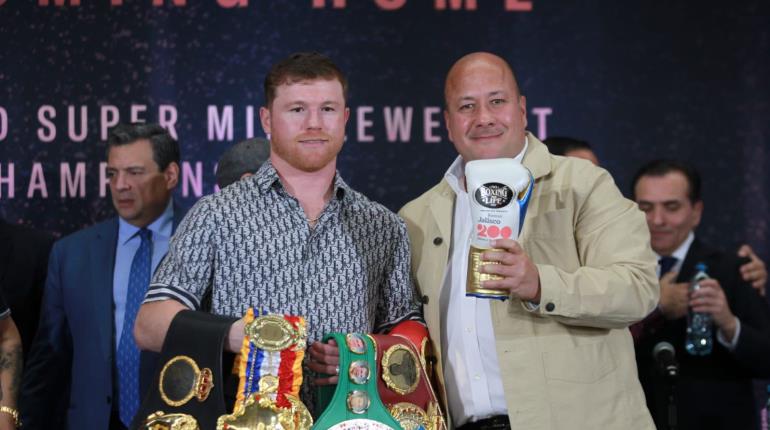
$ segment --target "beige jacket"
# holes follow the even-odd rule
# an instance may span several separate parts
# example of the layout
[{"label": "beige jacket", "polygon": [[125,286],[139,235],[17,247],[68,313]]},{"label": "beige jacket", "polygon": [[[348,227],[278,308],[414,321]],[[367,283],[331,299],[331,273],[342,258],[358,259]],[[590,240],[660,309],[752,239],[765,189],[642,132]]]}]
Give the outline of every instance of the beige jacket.
[{"label": "beige jacket", "polygon": [[[510,418],[514,429],[654,429],[638,379],[632,338],[627,327],[646,316],[657,304],[659,291],[649,233],[644,217],[635,204],[622,196],[608,173],[587,161],[550,155],[544,144],[528,133],[529,147],[522,163],[530,169],[536,181],[519,242],[538,268],[541,285],[541,304],[536,311],[529,311],[520,300],[490,301],[497,351]],[[412,271],[425,303],[424,312],[434,346],[437,378],[443,379],[440,326],[445,322],[438,304],[451,241],[454,193],[446,181],[437,185],[399,211],[408,227],[412,248]],[[442,385],[439,395],[445,398]]]}]

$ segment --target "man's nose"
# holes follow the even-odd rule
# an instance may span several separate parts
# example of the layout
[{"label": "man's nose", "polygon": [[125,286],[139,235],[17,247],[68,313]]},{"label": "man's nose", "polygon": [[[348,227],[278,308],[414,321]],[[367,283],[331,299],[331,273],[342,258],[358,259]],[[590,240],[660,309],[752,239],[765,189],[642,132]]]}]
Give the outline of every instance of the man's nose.
[{"label": "man's nose", "polygon": [[651,212],[651,218],[653,225],[659,226],[664,224],[665,223],[663,211],[661,208],[653,208]]},{"label": "man's nose", "polygon": [[117,172],[113,178],[115,188],[118,190],[126,190],[130,188],[130,184],[128,180],[127,179],[126,174],[122,172]]},{"label": "man's nose", "polygon": [[321,129],[321,114],[320,110],[310,109],[308,112],[306,120],[306,129]]},{"label": "man's nose", "polygon": [[478,107],[476,110],[476,126],[486,126],[493,125],[495,122],[494,116],[493,116],[491,111],[488,106],[482,103]]}]

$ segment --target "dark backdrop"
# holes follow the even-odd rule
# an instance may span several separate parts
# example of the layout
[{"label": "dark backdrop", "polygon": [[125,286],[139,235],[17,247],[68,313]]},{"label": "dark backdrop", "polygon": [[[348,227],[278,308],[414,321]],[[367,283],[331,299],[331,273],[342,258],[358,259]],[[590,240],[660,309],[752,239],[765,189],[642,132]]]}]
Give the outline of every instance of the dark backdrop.
[{"label": "dark backdrop", "polygon": [[[656,2],[505,0],[454,1],[450,0],[326,0],[251,0],[243,7],[225,8],[216,0],[187,0],[186,4],[154,4],[154,0],[124,0],[121,6],[106,0],[82,0],[75,6],[64,0],[0,0],[0,216],[64,235],[112,215],[109,197],[100,197],[99,162],[105,160],[99,109],[117,110],[121,120],[130,120],[131,105],[147,106],[137,117],[156,122],[161,108],[177,114],[175,126],[189,170],[178,195],[185,206],[213,190],[215,161],[227,146],[248,136],[262,135],[257,108],[263,103],[262,80],[270,65],[293,51],[316,50],[332,56],[349,75],[351,115],[347,142],[339,159],[339,170],[352,186],[395,210],[439,180],[455,155],[442,126],[425,120],[441,121],[443,75],[454,60],[471,51],[488,50],[506,57],[515,68],[528,103],[530,130],[539,135],[569,135],[588,139],[625,193],[634,169],[652,157],[667,156],[689,160],[703,171],[706,211],[700,232],[707,240],[729,249],[746,240],[767,258],[770,197],[767,142],[770,137],[770,15],[766,2]],[[389,139],[385,116],[397,108],[412,112],[411,130],[403,138]],[[232,107],[232,136],[218,135],[208,113],[211,108],[219,115]],[[80,162],[84,194],[75,180],[75,196],[61,180],[62,167],[76,174]],[[87,109],[87,136],[79,136],[82,106]],[[73,137],[68,134],[68,107],[73,106]],[[506,10],[506,5],[531,5],[530,11]]]}]

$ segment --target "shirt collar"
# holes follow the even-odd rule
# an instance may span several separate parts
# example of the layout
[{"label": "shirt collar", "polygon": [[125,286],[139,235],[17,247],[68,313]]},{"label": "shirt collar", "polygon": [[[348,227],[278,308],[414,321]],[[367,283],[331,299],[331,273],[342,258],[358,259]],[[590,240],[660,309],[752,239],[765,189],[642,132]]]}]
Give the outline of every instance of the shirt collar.
[{"label": "shirt collar", "polygon": [[[683,262],[688,252],[691,245],[694,240],[694,234],[691,230],[686,239],[682,243],[670,256],[677,258],[677,263]],[[659,260],[663,256],[656,254]]]},{"label": "shirt collar", "polygon": [[[277,171],[268,158],[257,171],[253,176],[254,179],[261,194],[267,193],[271,188],[275,186],[283,188]],[[341,201],[348,192],[350,188],[341,177],[338,171],[335,171],[333,196],[334,195]]]},{"label": "shirt collar", "polygon": [[[465,163],[461,155],[458,155],[445,174],[445,179],[456,194],[460,194],[466,192],[464,184],[464,167]],[[528,147],[528,140],[525,134],[525,144],[522,150],[514,158],[517,162],[521,163]]]},{"label": "shirt collar", "polygon": [[[173,225],[173,199],[170,199],[164,211],[157,219],[147,226],[147,229],[151,231],[154,237],[162,236],[168,238],[172,235]],[[118,243],[124,245],[137,234],[140,228],[131,224],[122,218],[119,218],[119,232]]]}]

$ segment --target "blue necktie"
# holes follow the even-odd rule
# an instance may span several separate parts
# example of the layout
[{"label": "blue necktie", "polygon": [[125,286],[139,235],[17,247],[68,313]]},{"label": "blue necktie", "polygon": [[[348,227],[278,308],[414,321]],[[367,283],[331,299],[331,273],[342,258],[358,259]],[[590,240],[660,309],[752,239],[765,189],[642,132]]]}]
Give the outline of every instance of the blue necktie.
[{"label": "blue necktie", "polygon": [[151,231],[144,228],[139,231],[141,243],[133,258],[130,271],[124,318],[117,357],[119,408],[119,415],[122,422],[128,427],[138,409],[140,400],[139,385],[139,360],[140,354],[133,335],[133,330],[137,312],[147,290],[150,281],[152,250]]},{"label": "blue necktie", "polygon": [[677,262],[679,260],[675,257],[669,256],[664,256],[659,259],[659,263],[661,267],[660,274],[661,279],[666,273],[670,272]]},{"label": "blue necktie", "polygon": [[[663,326],[663,316],[658,307],[657,308],[643,320],[633,324],[629,327],[635,343],[638,343],[643,336],[647,333],[654,332]],[[677,257],[667,256],[659,258],[660,274],[659,278],[661,278],[667,273],[671,271],[678,261]]]}]

